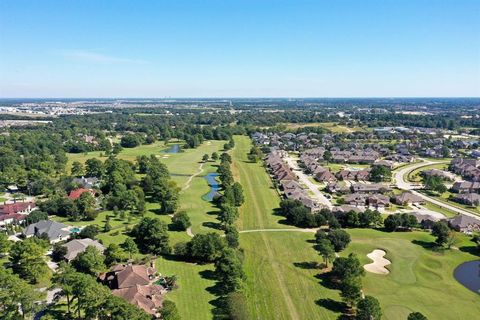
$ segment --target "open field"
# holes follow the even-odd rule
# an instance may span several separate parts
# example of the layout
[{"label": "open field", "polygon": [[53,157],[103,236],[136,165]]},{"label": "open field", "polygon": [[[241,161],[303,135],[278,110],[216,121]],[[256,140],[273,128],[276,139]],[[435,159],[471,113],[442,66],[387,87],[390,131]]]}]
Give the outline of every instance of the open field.
[{"label": "open field", "polygon": [[461,235],[459,241],[460,250],[433,251],[430,245],[434,240],[431,235],[425,232],[386,233],[381,231],[362,229],[348,229],[352,237],[352,242],[342,255],[355,251],[363,264],[372,262],[365,255],[377,248],[384,249],[387,253],[386,257],[392,264],[386,267],[390,272],[389,276],[367,273],[363,281],[365,294],[375,296],[381,303],[385,320],[404,320],[411,311],[420,311],[430,319],[475,319],[480,313],[480,297],[459,284],[453,277],[453,270],[463,262],[478,259],[478,257],[467,252],[475,249],[466,236]]},{"label": "open field", "polygon": [[236,145],[233,151],[232,156],[234,162],[232,168],[235,179],[241,183],[245,192],[246,200],[240,211],[240,218],[238,224],[239,230],[270,228],[289,228],[289,226],[277,223],[284,218],[274,215],[273,210],[278,207],[280,200],[279,196],[264,168],[261,162],[251,164],[247,158],[247,154],[251,147],[251,143],[248,137],[242,136],[236,136],[235,141]]},{"label": "open field", "polygon": [[[318,255],[307,241],[313,237],[311,233],[293,232],[259,232],[241,234],[241,246],[245,251],[245,260],[244,264],[247,277],[245,288],[248,306],[248,310],[251,319],[336,319],[337,315],[333,312],[317,305],[318,300],[327,297],[338,298],[338,293],[327,289],[319,285],[315,276],[318,272],[314,265],[320,261]],[[241,214],[239,224],[241,230],[270,228],[279,229],[295,229],[279,223],[282,218],[274,215],[273,210],[278,207],[280,199],[261,163],[249,163],[246,156],[251,145],[248,137],[235,137],[236,146],[233,152],[234,166],[234,173],[244,187],[246,202],[240,210]]]}]

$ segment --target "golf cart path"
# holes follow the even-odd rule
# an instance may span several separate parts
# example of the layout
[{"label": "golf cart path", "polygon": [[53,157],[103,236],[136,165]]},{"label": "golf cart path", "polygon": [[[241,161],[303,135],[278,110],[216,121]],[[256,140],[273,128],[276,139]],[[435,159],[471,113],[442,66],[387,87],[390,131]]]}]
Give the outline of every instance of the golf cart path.
[{"label": "golf cart path", "polygon": [[199,175],[203,172],[203,168],[204,162],[201,162],[200,164],[197,172],[191,175],[185,183],[183,187],[182,186],[182,191],[184,191],[190,187],[192,181],[195,177]]}]

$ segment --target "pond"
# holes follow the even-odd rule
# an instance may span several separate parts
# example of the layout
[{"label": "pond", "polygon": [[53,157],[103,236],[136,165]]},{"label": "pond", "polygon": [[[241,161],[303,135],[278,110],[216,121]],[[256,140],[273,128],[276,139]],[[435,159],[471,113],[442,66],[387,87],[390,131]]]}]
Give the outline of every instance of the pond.
[{"label": "pond", "polygon": [[174,153],[179,153],[181,149],[179,144],[172,144],[171,146],[170,144],[168,148],[161,151],[161,153],[171,153],[176,154]]},{"label": "pond", "polygon": [[457,267],[454,271],[454,276],[457,281],[470,290],[480,294],[480,259],[475,261],[465,262]]},{"label": "pond", "polygon": [[217,193],[218,195],[218,190],[220,189],[220,185],[216,178],[218,175],[218,173],[210,173],[203,177],[207,180],[209,186],[211,188],[209,192],[203,196],[201,198],[207,201],[212,201]]}]

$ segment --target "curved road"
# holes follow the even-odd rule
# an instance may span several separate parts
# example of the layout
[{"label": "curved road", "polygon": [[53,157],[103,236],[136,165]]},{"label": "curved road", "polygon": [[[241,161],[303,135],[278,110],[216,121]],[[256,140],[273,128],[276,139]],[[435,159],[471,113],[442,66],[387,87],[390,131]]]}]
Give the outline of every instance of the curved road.
[{"label": "curved road", "polygon": [[416,169],[433,164],[446,163],[446,161],[432,161],[423,159],[419,159],[423,161],[409,166],[403,167],[394,174],[396,184],[398,188],[403,190],[407,190],[429,202],[433,203],[439,206],[447,209],[457,213],[473,217],[478,219],[480,217],[470,212],[454,206],[445,203],[437,200],[414,190],[421,188],[417,185],[412,184],[405,179],[408,173]]}]

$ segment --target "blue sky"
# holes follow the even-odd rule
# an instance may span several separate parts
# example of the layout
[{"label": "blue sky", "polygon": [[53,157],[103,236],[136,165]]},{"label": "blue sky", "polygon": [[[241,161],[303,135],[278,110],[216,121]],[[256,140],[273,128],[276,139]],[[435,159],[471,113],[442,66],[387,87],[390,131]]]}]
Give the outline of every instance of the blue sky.
[{"label": "blue sky", "polygon": [[217,0],[126,1],[78,0],[38,1],[0,0],[0,97],[290,97],[455,96],[480,96],[480,0],[353,0],[309,1]]}]

